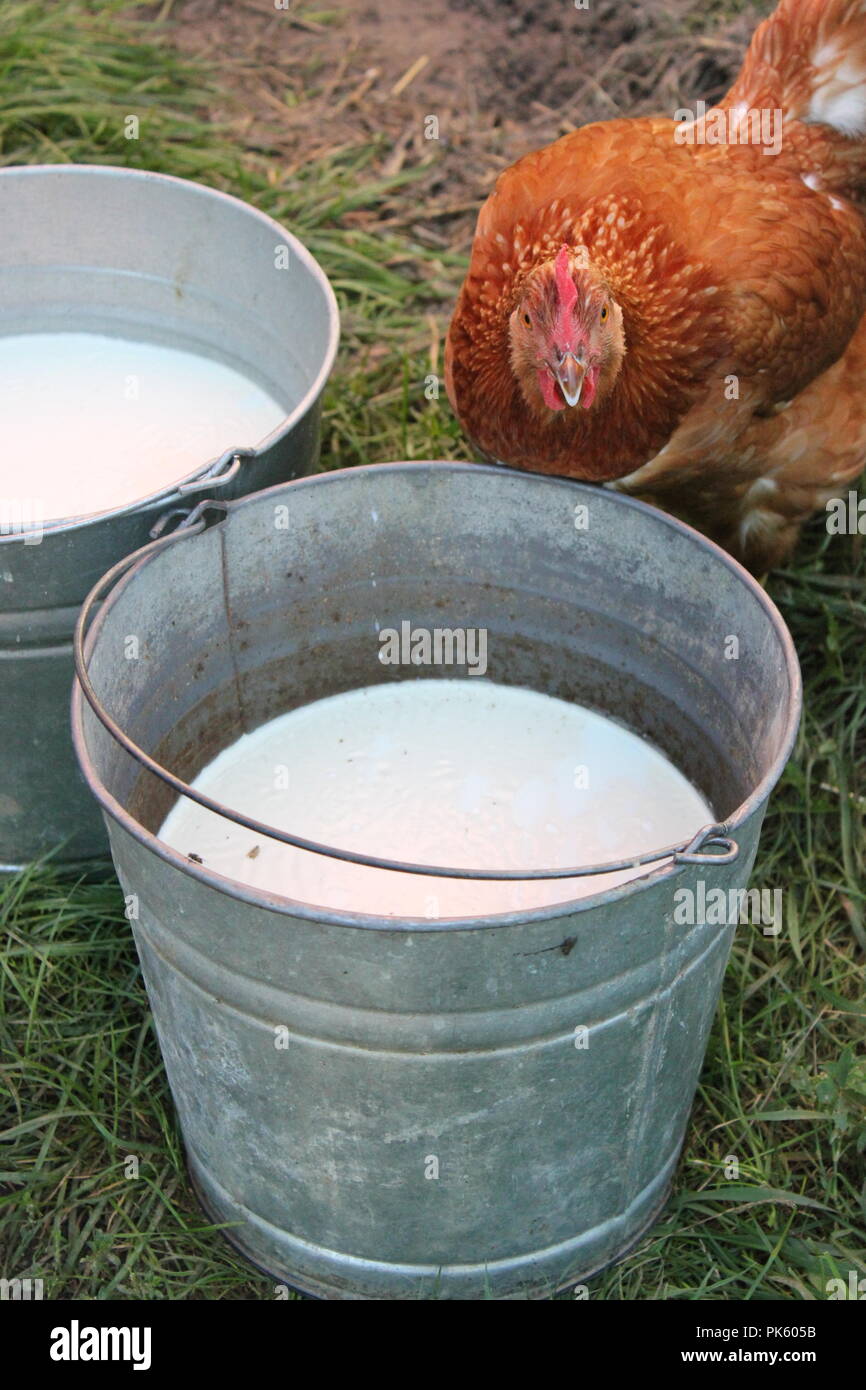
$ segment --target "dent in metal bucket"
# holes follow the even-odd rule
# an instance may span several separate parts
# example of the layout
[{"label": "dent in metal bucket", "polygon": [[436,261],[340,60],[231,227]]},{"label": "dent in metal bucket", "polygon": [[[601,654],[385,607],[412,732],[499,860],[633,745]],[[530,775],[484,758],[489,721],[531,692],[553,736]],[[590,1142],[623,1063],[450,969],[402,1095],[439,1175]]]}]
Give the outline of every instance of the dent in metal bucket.
[{"label": "dent in metal bucket", "polygon": [[[386,678],[374,632],[405,617],[432,627],[467,613],[488,631],[489,676],[611,712],[652,739],[713,803],[729,846],[721,860],[696,845],[637,880],[580,902],[489,918],[397,921],[326,911],[235,884],[170,850],[155,837],[175,793],[135,762],[76,691],[72,723],[82,769],[106,813],[116,867],[139,915],[132,923],[193,1177],[206,1205],[248,1257],[291,1284],[334,1298],[465,1298],[542,1296],[614,1259],[637,1239],[663,1205],[681,1146],[734,928],[674,922],[674,891],[744,887],[751,871],[767,798],[790,753],[799,714],[799,673],[789,636],[772,604],[743,570],[698,534],[641,503],[568,482],[472,465],[384,465],[304,480],[231,505],[213,525],[141,559],[105,601],[87,641],[88,663],[97,699],[142,752],[187,782],[238,734],[299,703]],[[118,646],[129,631],[139,633],[149,661],[122,663]],[[590,527],[574,532],[575,502],[589,508]],[[739,661],[725,661],[725,637],[740,635]],[[288,509],[290,528],[274,526],[277,508]]]},{"label": "dent in metal bucket", "polygon": [[[327,280],[310,254],[284,227],[234,198],[178,178],[100,166],[47,166],[0,170],[0,216],[4,230],[0,284],[0,329],[3,333],[88,331],[183,347],[232,364],[285,403],[285,418],[263,441],[224,440],[218,459],[202,457],[186,475],[113,511],[44,525],[37,545],[29,532],[2,527],[0,537],[0,724],[5,752],[0,764],[0,869],[18,866],[62,843],[61,857],[80,860],[108,852],[103,826],[77,770],[68,731],[68,699],[72,676],[72,633],[79,604],[100,575],[117,560],[147,543],[154,525],[178,508],[188,511],[204,494],[234,498],[312,470],[318,457],[320,397],[335,355],[339,331],[335,300]],[[26,459],[21,460],[23,488],[32,488]],[[287,267],[277,266],[277,248],[284,249]],[[88,427],[99,431],[98,412]]]}]

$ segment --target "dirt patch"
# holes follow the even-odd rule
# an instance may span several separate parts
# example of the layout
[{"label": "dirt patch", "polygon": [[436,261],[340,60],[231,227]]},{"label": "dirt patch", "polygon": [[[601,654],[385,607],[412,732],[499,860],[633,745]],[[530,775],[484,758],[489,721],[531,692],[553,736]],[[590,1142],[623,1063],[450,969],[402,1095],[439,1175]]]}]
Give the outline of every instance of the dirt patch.
[{"label": "dirt patch", "polygon": [[[275,10],[274,0],[175,0],[168,11],[180,49],[220,62],[238,99],[234,110],[213,113],[233,122],[246,145],[275,161],[275,177],[288,178],[304,164],[350,146],[379,142],[371,173],[389,176],[407,165],[430,164],[431,174],[420,188],[437,225],[430,230],[431,244],[465,245],[470,237],[474,212],[498,172],[521,155],[588,121],[674,109],[720,96],[733,79],[756,22],[773,7],[767,0],[732,17],[714,17],[702,0],[677,0],[650,6],[637,0],[588,0],[589,9],[577,10],[572,0],[553,0],[542,6],[530,0],[361,0],[335,0],[325,15],[290,2],[288,10]],[[436,118],[438,139],[431,139],[430,117]]]},{"label": "dirt patch", "polygon": [[751,12],[721,25],[706,16],[707,6],[684,0],[650,6],[640,0],[589,0],[585,10],[567,3],[541,6],[522,0],[450,0],[453,11],[472,11],[497,27],[502,38],[500,49],[489,49],[484,80],[491,97],[499,100],[503,113],[516,119],[531,112],[534,103],[548,108],[571,126],[614,116],[675,109],[682,96],[716,98],[726,89],[739,65],[755,21]]}]

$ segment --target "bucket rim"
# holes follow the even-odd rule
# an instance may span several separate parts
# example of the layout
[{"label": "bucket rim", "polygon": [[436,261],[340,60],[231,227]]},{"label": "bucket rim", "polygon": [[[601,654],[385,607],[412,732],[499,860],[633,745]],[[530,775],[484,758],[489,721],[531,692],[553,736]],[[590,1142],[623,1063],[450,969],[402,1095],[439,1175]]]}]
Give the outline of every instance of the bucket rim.
[{"label": "bucket rim", "polygon": [[[71,708],[72,740],[82,774],[104,812],[146,850],[181,872],[248,905],[282,915],[326,924],[384,931],[429,931],[481,930],[554,921],[611,904],[676,877],[691,865],[673,860],[661,860],[658,866],[624,883],[581,898],[545,906],[479,916],[448,918],[384,917],[366,913],[328,909],[248,885],[188,859],[143,826],[106,788],[91,761],[84,732],[83,717],[86,701],[77,678],[73,682]],[[720,561],[764,610],[781,644],[790,691],[788,714],[779,749],[763,779],[721,825],[728,835],[744,826],[766,804],[793,751],[802,713],[802,678],[792,636],[777,606],[753,576],[722,548],[689,525],[636,498],[605,487],[604,495],[616,505],[630,507],[686,537]],[[412,460],[375,463],[333,470],[280,483],[225,504],[230,513],[291,489],[315,487],[366,474],[427,471],[482,474],[499,479],[517,476],[537,484],[598,496],[599,486],[566,477],[464,460]],[[143,555],[116,583],[96,612],[85,640],[85,657],[89,659],[110,608],[126,587],[158,554]]]},{"label": "bucket rim", "polygon": [[[292,254],[304,266],[323,294],[327,318],[327,341],[321,364],[311,384],[298,402],[267,435],[248,448],[231,449],[202,461],[191,471],[150,493],[121,505],[75,517],[47,520],[39,525],[42,538],[75,532],[168,502],[178,494],[178,489],[199,481],[206,488],[208,471],[227,453],[237,452],[257,458],[284,435],[291,432],[317,403],[331,374],[339,347],[341,330],[339,307],[329,278],[312,253],[295,234],[277,220],[241,198],[195,180],[145,169],[131,169],[122,165],[70,163],[66,164],[38,164],[0,168],[0,188],[4,180],[50,175],[58,178],[91,177],[119,177],[145,184],[178,185],[193,195],[212,199],[214,204],[238,208],[286,242]],[[0,545],[26,543],[30,532],[0,535]]]}]

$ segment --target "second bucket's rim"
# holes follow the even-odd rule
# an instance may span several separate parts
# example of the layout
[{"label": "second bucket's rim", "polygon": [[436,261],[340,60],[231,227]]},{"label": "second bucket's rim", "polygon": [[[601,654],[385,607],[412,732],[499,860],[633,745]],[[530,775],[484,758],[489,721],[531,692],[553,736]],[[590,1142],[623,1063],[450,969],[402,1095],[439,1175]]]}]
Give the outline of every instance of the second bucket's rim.
[{"label": "second bucket's rim", "polygon": [[[246,201],[201,182],[151,170],[131,169],[121,165],[72,163],[9,166],[0,170],[0,179],[50,175],[63,178],[82,177],[123,177],[143,183],[177,185],[197,196],[210,197],[215,203],[236,207],[286,241],[292,253],[305,268],[323,293],[327,314],[327,344],[318,371],[303,396],[269,433],[253,444],[239,450],[259,457],[279,438],[292,430],[310,412],[327,384],[339,348],[340,332],[339,308],[330,280],[309,249],[286,226]],[[222,456],[218,454],[197,463],[193,469],[147,494],[120,505],[78,516],[46,520],[39,528],[42,538],[68,533],[141,511],[162,501],[167,503],[177,496],[179,487],[188,487],[200,480],[203,491],[208,486],[207,474]],[[32,543],[33,530],[0,536],[0,545]]]},{"label": "second bucket's rim", "polygon": [[[192,861],[145,828],[107,789],[93,768],[84,733],[83,716],[86,701],[77,679],[72,688],[72,738],[78,760],[87,784],[106,814],[145,848],[179,871],[248,905],[287,916],[332,925],[391,931],[432,931],[479,930],[552,921],[612,903],[677,876],[690,866],[667,858],[631,880],[588,896],[544,906],[478,916],[434,919],[371,914],[326,908],[248,885]],[[683,535],[723,564],[765,611],[781,644],[789,683],[790,703],[781,746],[768,771],[741,805],[723,823],[725,833],[734,834],[765,804],[790,758],[798,732],[802,706],[802,683],[799,663],[791,634],[779,610],[753,576],[722,548],[685,523],[644,502],[611,489],[603,489],[603,495],[615,505],[628,507]],[[331,471],[280,483],[227,504],[228,514],[288,490],[337,484],[346,478],[390,472],[428,471],[481,474],[500,480],[518,477],[535,485],[582,491],[589,497],[599,497],[599,486],[562,477],[467,461],[421,460],[384,462]],[[144,555],[117,583],[93,619],[85,644],[85,656],[89,659],[112,603],[158,554]],[[707,868],[712,868],[712,856],[706,857]]]}]

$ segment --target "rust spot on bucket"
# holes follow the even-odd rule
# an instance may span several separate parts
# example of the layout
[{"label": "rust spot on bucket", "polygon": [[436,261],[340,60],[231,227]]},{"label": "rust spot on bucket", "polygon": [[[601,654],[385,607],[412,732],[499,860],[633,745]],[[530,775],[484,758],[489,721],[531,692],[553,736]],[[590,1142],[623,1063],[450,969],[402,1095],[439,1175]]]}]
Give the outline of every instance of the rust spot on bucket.
[{"label": "rust spot on bucket", "polygon": [[560,952],[564,956],[568,956],[577,943],[577,936],[572,936],[566,938],[561,942],[556,945],[540,949],[536,951],[520,953],[524,956],[528,957],[540,954],[544,954],[556,951]]}]

